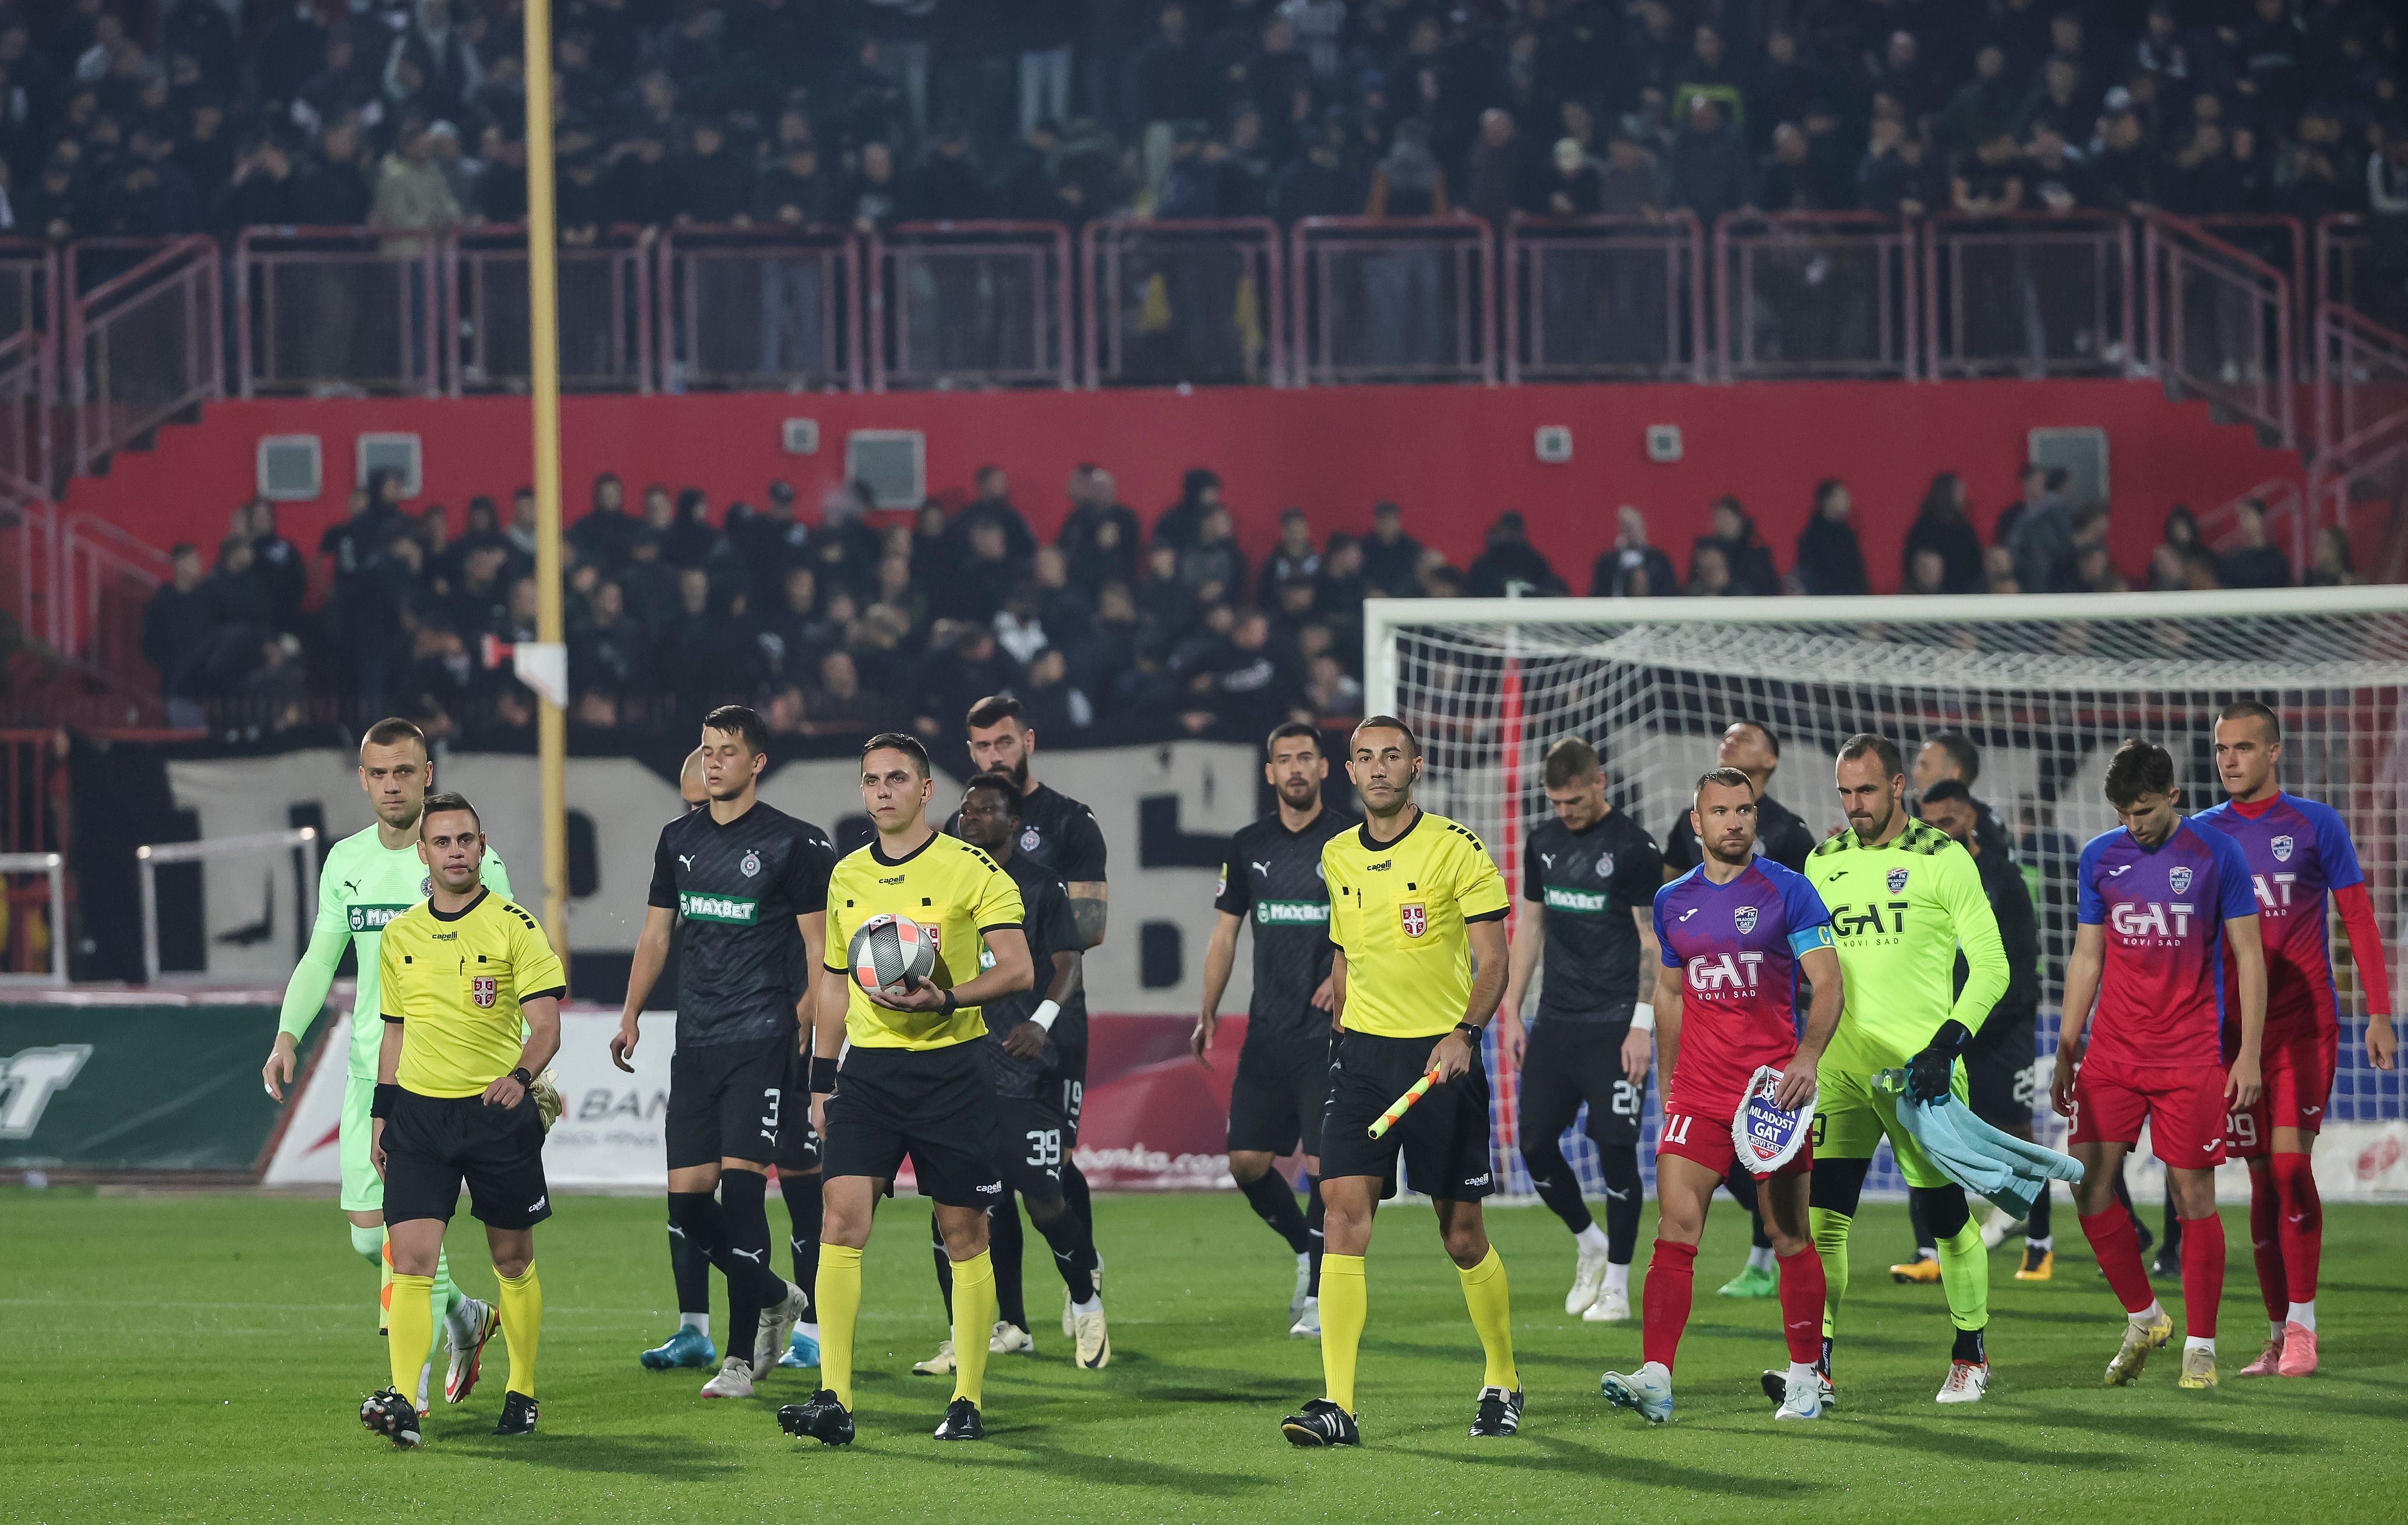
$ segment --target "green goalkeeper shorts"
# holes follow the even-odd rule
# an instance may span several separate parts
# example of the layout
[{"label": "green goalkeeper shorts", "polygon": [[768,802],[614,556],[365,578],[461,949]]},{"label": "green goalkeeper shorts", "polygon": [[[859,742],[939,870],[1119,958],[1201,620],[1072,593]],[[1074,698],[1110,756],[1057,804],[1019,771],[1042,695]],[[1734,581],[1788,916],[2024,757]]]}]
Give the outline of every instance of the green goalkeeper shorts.
[{"label": "green goalkeeper shorts", "polygon": [[[1870,1159],[1883,1137],[1887,1136],[1897,1165],[1910,1187],[1936,1187],[1950,1185],[1952,1181],[1930,1161],[1910,1133],[1897,1121],[1896,1098],[1874,1092],[1868,1075],[1825,1068],[1818,1070],[1812,1144],[1815,1158]],[[1958,1060],[1953,1072],[1952,1091],[1960,1102],[1969,1095],[1965,1065]]]},{"label": "green goalkeeper shorts", "polygon": [[375,1086],[374,1080],[347,1075],[338,1134],[338,1156],[341,1180],[340,1205],[344,1212],[381,1212],[384,1204],[384,1183],[376,1171],[369,1156],[373,1128],[370,1115]]}]

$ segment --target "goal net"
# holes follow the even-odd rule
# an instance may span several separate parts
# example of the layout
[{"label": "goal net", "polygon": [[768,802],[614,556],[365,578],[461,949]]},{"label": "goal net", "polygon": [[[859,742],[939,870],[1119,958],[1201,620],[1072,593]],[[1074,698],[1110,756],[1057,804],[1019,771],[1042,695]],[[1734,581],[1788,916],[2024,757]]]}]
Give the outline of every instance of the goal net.
[{"label": "goal net", "polygon": [[[2100,791],[2107,757],[2127,735],[2159,741],[2174,755],[2186,810],[2220,800],[2212,751],[2213,713],[2231,698],[2257,698],[2278,711],[2286,738],[2280,784],[2337,808],[2354,836],[2395,971],[2402,944],[2401,832],[2408,809],[2408,589],[2371,588],[2092,597],[1372,600],[1366,609],[1367,712],[1393,712],[1414,727],[1426,751],[1422,802],[1482,833],[1516,890],[1524,833],[1549,815],[1540,769],[1546,747],[1566,735],[1587,738],[1605,760],[1611,800],[1664,842],[1731,720],[1756,719],[1778,734],[1782,762],[1768,789],[1819,834],[1840,820],[1829,775],[1839,742],[1859,730],[1886,735],[1909,756],[1934,732],[1962,730],[1982,752],[1976,792],[1999,815],[2034,892],[2042,936],[2042,1003],[2035,1073],[2056,1048],[2061,975],[2074,926],[2073,871],[2082,843],[2116,822]],[[2371,1146],[2361,1126],[2402,1117],[2401,1073],[2375,1072],[2363,1058],[2360,995],[2334,918],[2334,966],[2345,1024],[2327,1133]],[[1530,1191],[1516,1143],[1516,1077],[1498,1062],[1491,1039],[1497,1173],[1504,1191]],[[1575,1127],[1565,1145],[1588,1191],[1601,1190],[1593,1151]],[[1651,1182],[1658,1090],[1649,1086],[1641,1163]],[[1899,1188],[1885,1146],[1871,1185]],[[2041,1137],[2062,1135],[2039,1087]]]}]

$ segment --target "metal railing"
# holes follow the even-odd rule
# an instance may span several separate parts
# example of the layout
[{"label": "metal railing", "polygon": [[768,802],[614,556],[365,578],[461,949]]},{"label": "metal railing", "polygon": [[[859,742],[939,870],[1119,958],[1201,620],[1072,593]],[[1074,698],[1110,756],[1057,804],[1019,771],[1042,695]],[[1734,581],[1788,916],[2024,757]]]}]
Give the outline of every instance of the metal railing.
[{"label": "metal railing", "polygon": [[38,329],[25,328],[0,341],[0,494],[20,497],[48,497],[57,489],[53,469],[54,351],[50,335]]},{"label": "metal railing", "polygon": [[[652,392],[653,388],[652,248],[660,236],[655,229],[621,226],[603,231],[593,243],[561,244],[556,255],[559,377],[565,389]],[[442,330],[448,336],[446,374],[451,396],[475,392],[524,393],[532,383],[532,345],[528,265],[524,228],[514,223],[461,228],[450,238],[444,256]]]},{"label": "metal railing", "polygon": [[1291,230],[1290,280],[1294,374],[1302,384],[1341,384],[1370,381],[1498,381],[1497,266],[1489,225],[1470,216],[1301,218]]},{"label": "metal railing", "polygon": [[[182,842],[137,845],[135,853],[140,880],[143,946],[146,982],[153,985],[162,982],[156,871],[161,864],[202,863],[213,857],[247,856],[299,848],[303,860],[295,880],[296,925],[306,928],[315,920],[320,837],[315,827],[304,827],[292,829]],[[196,976],[206,978],[205,969]]]},{"label": "metal railing", "polygon": [[1082,232],[1079,267],[1083,279],[1084,384],[1091,389],[1105,385],[1226,384],[1283,386],[1288,375],[1282,331],[1285,319],[1284,267],[1277,225],[1262,218],[1156,221],[1118,218],[1092,222]]},{"label": "metal railing", "polygon": [[2356,213],[2329,214],[2316,220],[2313,234],[2316,301],[2336,303],[2395,331],[2408,332],[2408,272],[2395,264],[2386,268],[2372,228],[2365,218]]},{"label": "metal railing", "polygon": [[662,382],[666,390],[863,389],[866,369],[863,350],[863,281],[859,242],[848,228],[777,225],[755,227],[683,226],[663,231],[656,242]]},{"label": "metal railing", "polygon": [[1072,247],[1068,226],[1048,222],[962,221],[899,223],[868,237],[867,324],[871,389],[1039,386],[1075,387]]},{"label": "metal railing", "polygon": [[2220,554],[2242,546],[2241,517],[2244,505],[2255,504],[2260,511],[2268,544],[2286,546],[2295,580],[2304,574],[2308,565],[2310,526],[2306,497],[2300,481],[2288,477],[2265,480],[2198,517],[2197,528],[2200,543]]},{"label": "metal railing", "polygon": [[2408,337],[2378,324],[2358,311],[2332,300],[2318,304],[2315,324],[2316,447],[2320,456],[2332,454],[2342,439],[2359,433],[2385,417],[2408,410]]},{"label": "metal railing", "polygon": [[56,506],[44,496],[0,493],[0,598],[5,598],[5,611],[27,639],[37,640],[60,650],[59,563],[59,525]]},{"label": "metal railing", "polygon": [[[61,985],[67,984],[67,922],[64,858],[56,852],[0,853],[0,877],[7,881],[5,898],[8,914],[5,956],[0,956],[0,986]],[[16,883],[18,876],[43,874],[47,892],[24,893]],[[47,971],[36,968],[36,929],[42,931],[40,963],[47,963]],[[31,913],[47,907],[47,920],[37,922]]]},{"label": "metal railing", "polygon": [[1684,209],[1657,216],[1533,217],[1517,212],[1507,221],[1500,258],[1505,381],[1625,379],[1706,381],[1707,371],[1707,284],[1702,237],[1695,218]]},{"label": "metal railing", "polygon": [[55,337],[59,301],[60,266],[58,248],[37,237],[0,237],[0,337],[11,338],[29,330]]},{"label": "metal railing", "polygon": [[125,676],[140,672],[142,615],[150,596],[173,574],[166,554],[115,524],[88,512],[66,515],[59,537],[58,644],[62,654],[111,675]]},{"label": "metal railing", "polygon": [[2143,219],[2143,262],[2149,365],[2169,387],[2204,397],[2257,425],[2265,443],[2288,448],[2296,443],[2291,283],[2279,268],[2178,217],[2159,212]]},{"label": "metal railing", "polygon": [[2310,536],[2336,526],[2375,580],[2386,581],[2408,572],[2408,339],[2334,300],[2318,305],[2315,326],[2317,451],[2307,481]]},{"label": "metal railing", "polygon": [[431,235],[394,239],[362,227],[282,226],[244,228],[236,237],[234,253],[239,396],[366,393],[433,396],[439,390],[438,316],[443,307],[444,238]]},{"label": "metal railing", "polygon": [[[191,406],[222,395],[223,366],[218,248],[210,237],[195,236],[166,240],[93,239],[71,244],[65,253],[66,321],[67,395],[74,407],[75,471],[89,475],[108,454]],[[81,279],[93,268],[86,256],[96,252],[114,263],[147,247],[155,251],[85,290]]]},{"label": "metal railing", "polygon": [[1917,375],[1915,229],[1904,220],[1872,213],[1725,213],[1714,228],[1714,266],[1718,293],[1719,372],[1722,379],[1829,376],[1913,379]]},{"label": "metal railing", "polygon": [[1921,338],[1927,377],[2124,375],[2133,353],[2135,285],[2128,220],[2120,213],[2037,212],[1999,215],[1940,214],[1924,222],[1922,295],[1925,314]]}]

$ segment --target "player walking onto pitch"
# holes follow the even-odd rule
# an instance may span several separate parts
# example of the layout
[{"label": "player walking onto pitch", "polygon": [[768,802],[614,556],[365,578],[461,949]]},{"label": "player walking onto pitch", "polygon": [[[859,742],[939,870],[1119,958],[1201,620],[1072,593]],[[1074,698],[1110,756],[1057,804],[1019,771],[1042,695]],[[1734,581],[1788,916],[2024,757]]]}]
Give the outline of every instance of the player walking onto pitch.
[{"label": "player walking onto pitch", "polygon": [[[1031,770],[1038,739],[1018,699],[1006,694],[982,698],[966,712],[967,744],[977,770],[1010,774],[1023,791],[1023,822],[1017,849],[1063,882],[1074,922],[1088,951],[1101,945],[1105,938],[1109,902],[1106,842],[1090,808],[1038,781]],[[1066,1121],[1061,1174],[1065,1198],[1094,1232],[1094,1215],[1090,1188],[1075,1159],[1087,1066],[1087,1014],[1082,986],[1053,1026],[1054,1063],[1045,1079]],[[993,1258],[998,1265],[998,1283],[1019,1284],[1023,1237],[1017,1213],[994,1215]],[[1076,1316],[1067,1294],[1061,1326],[1064,1336],[1076,1338]],[[1104,1272],[1099,1254],[1094,1279],[1100,1288]],[[946,829],[958,832],[957,818]]]},{"label": "player walking onto pitch", "polygon": [[[1201,1009],[1190,1045],[1198,1062],[1206,1066],[1240,928],[1253,922],[1253,980],[1246,1031],[1232,1085],[1227,1136],[1229,1169],[1251,1206],[1296,1255],[1297,1277],[1288,1310],[1291,1336],[1312,1339],[1320,1335],[1319,1277],[1326,1241],[1320,1160],[1323,1112],[1327,1098],[1333,996],[1328,895],[1321,866],[1324,844],[1354,825],[1322,803],[1327,768],[1317,728],[1303,722],[1287,722],[1270,733],[1264,776],[1277,796],[1276,811],[1234,834],[1215,897],[1216,923],[1205,957]],[[1308,1204],[1302,1211],[1274,1162],[1301,1145]]]},{"label": "player walking onto pitch", "polygon": [[445,1231],[465,1182],[474,1216],[483,1223],[499,1285],[497,1319],[510,1357],[507,1394],[495,1435],[532,1434],[538,1424],[535,1376],[543,1295],[534,1261],[533,1227],[552,1215],[541,1158],[545,1127],[529,1089],[559,1047],[559,1000],[566,991],[562,964],[532,914],[480,882],[486,842],[475,809],[458,794],[428,795],[420,817],[420,853],[431,884],[430,897],[387,922],[379,949],[380,1057],[372,1106],[371,1157],[383,1181],[394,1265],[389,1348],[393,1384],[364,1401],[362,1423],[407,1449],[423,1442],[419,1412],[403,1391],[432,1332],[434,1281]]},{"label": "player walking onto pitch", "polygon": [[[1518,1102],[1519,1145],[1536,1192],[1573,1234],[1577,1247],[1575,1275],[1564,1310],[1597,1322],[1629,1318],[1628,1277],[1642,1204],[1638,1146],[1647,1074],[1653,1059],[1656,946],[1651,906],[1663,882],[1663,858],[1643,827],[1608,803],[1598,755],[1585,740],[1565,737],[1548,749],[1542,783],[1555,817],[1532,828],[1526,839],[1510,976],[1498,1018],[1501,1049],[1521,1072]],[[1560,1142],[1585,1102],[1587,1134],[1597,1149],[1607,1198],[1605,1229],[1594,1223]],[[1520,1009],[1544,952],[1536,1029],[1526,1037]]]},{"label": "player walking onto pitch", "polygon": [[[383,1025],[377,1021],[380,936],[387,923],[429,894],[430,875],[417,846],[421,813],[435,772],[421,728],[406,719],[387,717],[368,728],[360,745],[358,775],[377,818],[373,825],[334,844],[322,865],[317,914],[309,942],[285,991],[277,1036],[262,1073],[266,1091],[280,1102],[293,1079],[297,1044],[324,1006],[346,942],[355,950],[356,984],[338,1138],[341,1207],[350,1222],[351,1248],[380,1272],[379,1328],[386,1329],[393,1266],[386,1245],[383,1179],[370,1158],[371,1110]],[[438,1245],[433,1283],[435,1317],[450,1347],[444,1393],[453,1403],[466,1400],[478,1378],[480,1352],[496,1327],[492,1306],[457,1289]],[[488,851],[481,859],[481,883],[506,899],[511,891],[501,857]],[[422,1414],[427,1406],[428,1374],[422,1372],[413,1389]]]},{"label": "player walking onto pitch", "polygon": [[[1322,854],[1331,907],[1332,978],[1340,1027],[1322,1131],[1326,1237],[1322,1297],[1324,1394],[1282,1421],[1284,1435],[1297,1446],[1358,1445],[1354,1367],[1368,1307],[1364,1263],[1381,1184],[1402,1154],[1411,1187],[1430,1196],[1445,1249],[1456,1266],[1485,1362],[1471,1436],[1515,1434],[1525,1403],[1513,1359],[1506,1270],[1485,1233],[1480,1201],[1492,1191],[1488,1086],[1480,1042],[1508,977],[1507,889],[1484,843],[1464,826],[1421,810],[1412,796],[1424,766],[1418,740],[1401,721],[1385,715],[1367,718],[1353,732],[1348,771],[1367,813],[1359,828],[1330,838]],[[1378,1140],[1368,1137],[1369,1127],[1425,1075],[1435,1085]]]},{"label": "player walking onto pitch", "polygon": [[[1774,1103],[1793,1113],[1814,1096],[1818,1059],[1841,1019],[1842,979],[1825,907],[1804,877],[1754,855],[1756,798],[1746,774],[1726,767],[1701,776],[1693,797],[1694,830],[1705,860],[1655,895],[1651,921],[1660,953],[1654,996],[1670,1074],[1656,1158],[1659,1224],[1643,1291],[1642,1365],[1632,1376],[1608,1371],[1600,1381],[1606,1398],[1656,1424],[1672,1415],[1671,1368],[1691,1309],[1696,1252],[1713,1196],[1739,1162],[1732,1129],[1760,1066],[1782,1071]],[[1801,1142],[1796,1154],[1758,1181],[1762,1216],[1776,1246],[1781,1306],[1789,1356],[1777,1419],[1814,1419],[1825,1412],[1818,1360],[1825,1284],[1807,1222],[1812,1144]],[[1800,972],[1813,987],[1801,1038],[1796,1022]]]},{"label": "player walking onto pitch", "polygon": [[[1827,1281],[1822,1375],[1829,1382],[1831,1348],[1849,1276],[1848,1240],[1866,1176],[1884,1135],[1937,1246],[1942,1288],[1956,1332],[1949,1370],[1936,1399],[1942,1403],[1979,1402],[1986,1388],[1987,1260],[1962,1188],[1936,1167],[1896,1117],[1897,1099],[1874,1091],[1877,1072],[1905,1066],[1911,1100],[1969,1095],[1959,1054],[2008,986],[2008,960],[1972,856],[1943,833],[1908,814],[1900,755],[1887,739],[1861,732],[1843,742],[1835,763],[1835,785],[1850,827],[1815,848],[1805,870],[1828,911],[1849,1000],[1818,1068],[1811,1218]],[[1961,991],[1954,975],[1960,947],[1968,969]]]},{"label": "player walking onto pitch", "polygon": [[[2369,1062],[2379,1070],[2391,1070],[2396,1047],[2381,936],[2349,831],[2330,807],[2281,791],[2273,777],[2283,751],[2278,719],[2265,704],[2243,699],[2224,707],[2214,731],[2216,764],[2228,798],[2198,815],[2196,825],[2224,832],[2243,850],[2258,903],[2266,970],[2266,1021],[2261,1048],[2262,1094],[2256,1104],[2228,1116],[2227,1147],[2248,1161],[2251,1191],[2250,1221],[2256,1269],[2271,1328],[2267,1346],[2239,1375],[2305,1376],[2318,1365],[2315,1301],[2321,1249],[2321,1206],[2310,1158],[2334,1080],[2339,1043],[2339,1004],[2330,964],[2326,897],[2339,909],[2368,1009],[2365,1042]],[[2224,1009],[2239,1004],[2239,960],[2227,957]],[[2235,1035],[2227,1028],[2224,1058],[2233,1058]]]},{"label": "player walking onto pitch", "polygon": [[[673,1216],[666,1225],[673,1280],[681,1319],[679,1329],[664,1343],[640,1353],[639,1361],[647,1370],[666,1370],[685,1367],[717,1370],[718,1354],[710,1335],[710,1262],[688,1239]],[[679,785],[683,810],[689,814],[708,804],[710,798],[704,783],[702,748],[690,751],[681,768]],[[796,1284],[809,1286],[798,1268]]]},{"label": "player walking onto pitch", "polygon": [[[1066,1126],[1044,1078],[1054,1061],[1050,1032],[1082,981],[1082,949],[1061,883],[1014,847],[1022,827],[1020,789],[1008,774],[988,773],[970,780],[956,815],[960,837],[1001,864],[1019,890],[1032,964],[1046,983],[988,1001],[981,1011],[987,1029],[973,1049],[996,1099],[998,1147],[994,1162],[1005,1187],[988,1209],[989,1221],[1018,1213],[1015,1197],[1026,1202],[1030,1217],[1048,1244],[1072,1302],[1076,1328],[1075,1364],[1090,1371],[1109,1365],[1111,1351],[1103,1306],[1094,1286],[1095,1250],[1086,1222],[1068,1208],[1060,1187]],[[996,1317],[988,1353],[1035,1353],[1021,1285],[996,1274]],[[936,1272],[950,1315],[953,1296],[952,1261],[932,1215]],[[950,1338],[933,1359],[913,1365],[916,1375],[952,1374],[957,1362]]]},{"label": "player walking onto pitch", "polygon": [[877,836],[838,862],[828,886],[830,957],[867,921],[883,914],[908,918],[923,928],[936,950],[933,974],[920,983],[867,992],[842,965],[831,964],[816,987],[810,1083],[813,1123],[824,1140],[824,1211],[818,1287],[823,1386],[807,1403],[782,1406],[778,1418],[786,1432],[840,1446],[853,1440],[855,1327],[861,1300],[862,1259],[877,1201],[909,1154],[922,1193],[934,1199],[938,1229],[952,1261],[955,1379],[953,1399],[934,1434],[940,1440],[982,1439],[982,1383],[996,1308],[985,1206],[1001,1196],[996,1101],[974,1052],[986,1031],[982,1003],[1031,987],[1033,971],[1020,894],[1010,876],[976,846],[934,830],[924,815],[933,785],[926,752],[913,737],[883,732],[864,744],[861,797]]},{"label": "player walking onto pitch", "polygon": [[[2214,1208],[2213,1173],[2225,1159],[2226,1113],[2247,1113],[2258,1102],[2268,975],[2247,860],[2230,834],[2181,817],[2172,759],[2163,747],[2133,739],[2125,741],[2108,763],[2104,792],[2123,824],[2086,843],[2077,866],[2078,927],[2067,971],[2051,1103],[2071,1121],[2068,1144],[2086,1173],[2076,1193],[2082,1229],[2128,1317],[2120,1348],[2105,1369],[2108,1385],[2128,1385],[2171,1335],[2171,1319],[2152,1292],[2129,1216],[2113,1199],[2113,1184],[2144,1120],[2184,1226],[2182,1269],[2186,1334],[2180,1387],[2216,1387],[2214,1337],[2226,1255],[2225,1233]],[[2227,947],[2233,961],[2239,1042],[2229,1070],[2219,1060]]]},{"label": "player walking onto pitch", "polygon": [[[790,1334],[812,1321],[810,1293],[774,1274],[766,1206],[767,1172],[773,1162],[803,1178],[818,1164],[812,1151],[783,1136],[803,1123],[784,1116],[804,1002],[824,936],[825,888],[835,853],[823,831],[758,800],[758,781],[767,763],[767,730],[753,710],[729,704],[704,716],[701,743],[707,808],[688,812],[663,827],[611,1058],[625,1072],[639,1041],[639,1016],[666,962],[673,930],[683,924],[675,1047],[665,1126],[670,1219],[692,1247],[725,1275],[729,1291],[729,1345],[720,1371],[701,1389],[706,1398],[745,1398],[788,1350]],[[668,1357],[684,1331],[645,1362],[647,1366],[685,1364]]]}]

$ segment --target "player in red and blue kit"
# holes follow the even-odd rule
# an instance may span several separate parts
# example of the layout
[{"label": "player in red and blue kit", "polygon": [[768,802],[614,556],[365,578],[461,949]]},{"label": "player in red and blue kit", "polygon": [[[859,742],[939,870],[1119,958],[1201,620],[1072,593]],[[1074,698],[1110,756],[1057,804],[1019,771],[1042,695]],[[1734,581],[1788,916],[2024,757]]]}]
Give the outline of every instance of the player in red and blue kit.
[{"label": "player in red and blue kit", "polygon": [[[2334,1081],[2339,1042],[2339,1007],[2330,962],[2327,896],[2340,912],[2368,1007],[2366,1050],[2375,1069],[2392,1069],[2395,1045],[2380,933],[2349,832],[2330,807],[2280,791],[2273,776],[2283,750],[2278,719],[2268,706],[2245,699],[2224,707],[2214,729],[2215,759],[2229,799],[2199,814],[2196,823],[2229,835],[2248,863],[2265,943],[2267,1011],[2261,1057],[2264,1091],[2257,1106],[2234,1110],[2227,1119],[2229,1150],[2248,1161],[2251,1185],[2251,1231],[2257,1272],[2272,1331],[2264,1352],[2239,1374],[2306,1376],[2318,1366],[2315,1302],[2321,1250],[2321,1206],[2309,1158]],[[2227,959],[2227,1010],[2232,1008],[2237,969]]]},{"label": "player in red and blue kit", "polygon": [[[1792,1112],[1812,1103],[1817,1064],[1839,1022],[1842,1007],[1841,969],[1824,901],[1804,875],[1756,856],[1756,792],[1744,772],[1723,767],[1702,776],[1693,798],[1692,824],[1703,852],[1699,866],[1661,887],[1654,899],[1654,923],[1662,956],[1655,999],[1658,1043],[1668,1079],[1656,1158],[1659,1223],[1642,1295],[1642,1365],[1634,1375],[1607,1372],[1600,1385],[1607,1399],[1657,1424],[1672,1416],[1671,1366],[1691,1308],[1695,1260],[1708,1206],[1737,1160],[1732,1128],[1759,1066],[1781,1071],[1775,1102]],[[1817,1362],[1827,1281],[1807,1223],[1813,1147],[1802,1142],[1795,1157],[1756,1183],[1760,1211],[1775,1252],[1788,1365],[1779,1419],[1819,1418],[1826,1404]],[[1800,973],[1813,987],[1803,1036],[1797,1029]]]},{"label": "player in red and blue kit", "polygon": [[[2180,1387],[2200,1389],[2217,1385],[2214,1341],[2227,1249],[2214,1205],[2213,1173],[2225,1160],[2225,1114],[2255,1105],[2260,1092],[2260,1047],[2266,1010],[2266,966],[2248,864],[2229,835],[2182,818],[2172,756],[2157,744],[2128,739],[2109,761],[2104,792],[2124,825],[2087,842],[2077,866],[2078,929],[2065,976],[2061,1031],[2051,1090],[2054,1109],[2071,1119],[2070,1146],[2086,1172],[2075,1196],[2082,1229],[2128,1317],[2121,1346],[2105,1370],[2108,1385],[2127,1385],[2171,1335],[2172,1321],[2152,1293],[2131,1218],[2115,1201],[2113,1186],[2144,1120],[2183,1225],[2182,1271],[2186,1332]],[[2229,1070],[2220,1058],[2227,948],[2234,963],[2238,1037]]]}]

